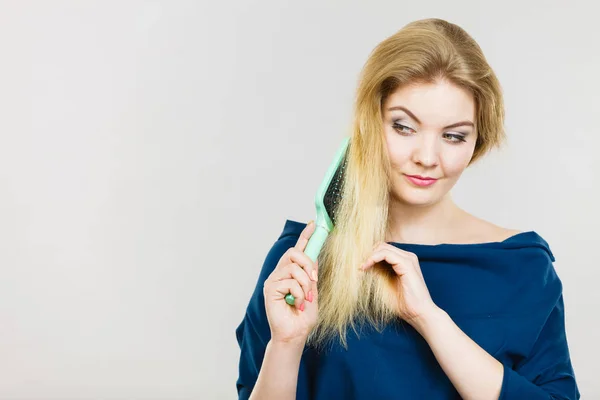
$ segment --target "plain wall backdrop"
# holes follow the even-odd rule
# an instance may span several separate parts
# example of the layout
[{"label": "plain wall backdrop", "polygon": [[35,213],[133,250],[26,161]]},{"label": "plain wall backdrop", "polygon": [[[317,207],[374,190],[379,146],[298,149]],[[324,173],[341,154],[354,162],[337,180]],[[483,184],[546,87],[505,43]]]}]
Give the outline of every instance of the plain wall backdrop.
[{"label": "plain wall backdrop", "polygon": [[600,33],[595,2],[521,1],[247,1],[3,1],[0,9],[0,399],[170,399],[234,399],[239,354],[234,331],[241,320],[266,255],[288,218],[304,222],[314,218],[314,194],[342,138],[349,133],[353,98],[359,73],[372,48],[412,20],[437,16],[461,26],[477,40],[499,78],[505,93],[508,144],[467,170],[453,191],[457,203],[476,215],[508,228],[536,231],[548,241],[556,257],[555,266],[564,286],[568,337],[576,376],[584,399],[600,399],[597,361],[599,357],[599,185]]}]

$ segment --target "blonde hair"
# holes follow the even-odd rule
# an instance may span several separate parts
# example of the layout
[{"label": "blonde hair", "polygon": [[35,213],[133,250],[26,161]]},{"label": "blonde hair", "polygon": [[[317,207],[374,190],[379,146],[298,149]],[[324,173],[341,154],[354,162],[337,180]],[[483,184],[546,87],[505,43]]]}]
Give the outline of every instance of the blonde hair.
[{"label": "blonde hair", "polygon": [[475,127],[477,139],[470,165],[494,147],[500,147],[505,137],[503,99],[500,84],[478,44],[459,26],[440,19],[432,18],[411,22],[376,46],[370,55],[360,75],[354,107],[354,116],[343,187],[343,196],[336,213],[336,227],[327,240],[319,256],[319,315],[317,324],[309,336],[308,343],[316,347],[337,337],[343,346],[347,348],[347,328],[352,327],[356,333],[358,325],[366,321],[378,330],[397,317],[397,301],[394,290],[395,277],[384,269],[378,268],[366,275],[357,269],[371,252],[374,244],[385,240],[388,224],[388,211],[390,187],[390,166],[384,137],[381,109],[388,95],[402,85],[420,83],[432,83],[444,79],[472,93],[475,101]]}]

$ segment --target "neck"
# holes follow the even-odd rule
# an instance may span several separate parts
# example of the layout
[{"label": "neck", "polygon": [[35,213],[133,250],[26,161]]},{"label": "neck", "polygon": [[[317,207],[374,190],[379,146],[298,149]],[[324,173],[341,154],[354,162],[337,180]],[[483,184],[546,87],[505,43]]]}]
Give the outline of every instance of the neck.
[{"label": "neck", "polygon": [[390,202],[388,224],[388,231],[386,237],[386,241],[391,241],[403,243],[410,243],[433,244],[447,242],[449,238],[453,236],[456,231],[456,222],[458,217],[464,213],[454,202],[449,193],[444,198],[437,203],[424,206],[416,206],[400,202],[396,199],[392,199]]}]

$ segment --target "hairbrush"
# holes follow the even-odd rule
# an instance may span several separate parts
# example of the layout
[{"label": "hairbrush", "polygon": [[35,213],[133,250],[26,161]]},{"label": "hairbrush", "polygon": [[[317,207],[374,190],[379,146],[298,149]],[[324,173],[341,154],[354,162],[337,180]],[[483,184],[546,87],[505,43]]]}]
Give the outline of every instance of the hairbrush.
[{"label": "hairbrush", "polygon": [[[343,188],[343,180],[347,162],[347,151],[350,141],[349,137],[343,140],[342,144],[337,151],[333,161],[329,167],[323,180],[317,191],[315,198],[316,213],[315,224],[315,230],[311,236],[304,251],[305,254],[315,263],[323,246],[329,234],[334,228],[336,224],[336,211],[341,199]],[[289,292],[285,297],[285,301],[290,305],[294,305],[295,297]]]}]

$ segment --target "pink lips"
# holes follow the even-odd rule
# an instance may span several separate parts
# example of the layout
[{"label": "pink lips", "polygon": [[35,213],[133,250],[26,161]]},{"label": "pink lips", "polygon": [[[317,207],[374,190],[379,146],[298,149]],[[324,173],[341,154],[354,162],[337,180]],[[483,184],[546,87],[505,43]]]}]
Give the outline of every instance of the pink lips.
[{"label": "pink lips", "polygon": [[417,175],[410,176],[412,175],[405,175],[409,181],[418,186],[422,187],[429,186],[433,184],[437,181],[437,180],[438,179],[422,177]]}]

